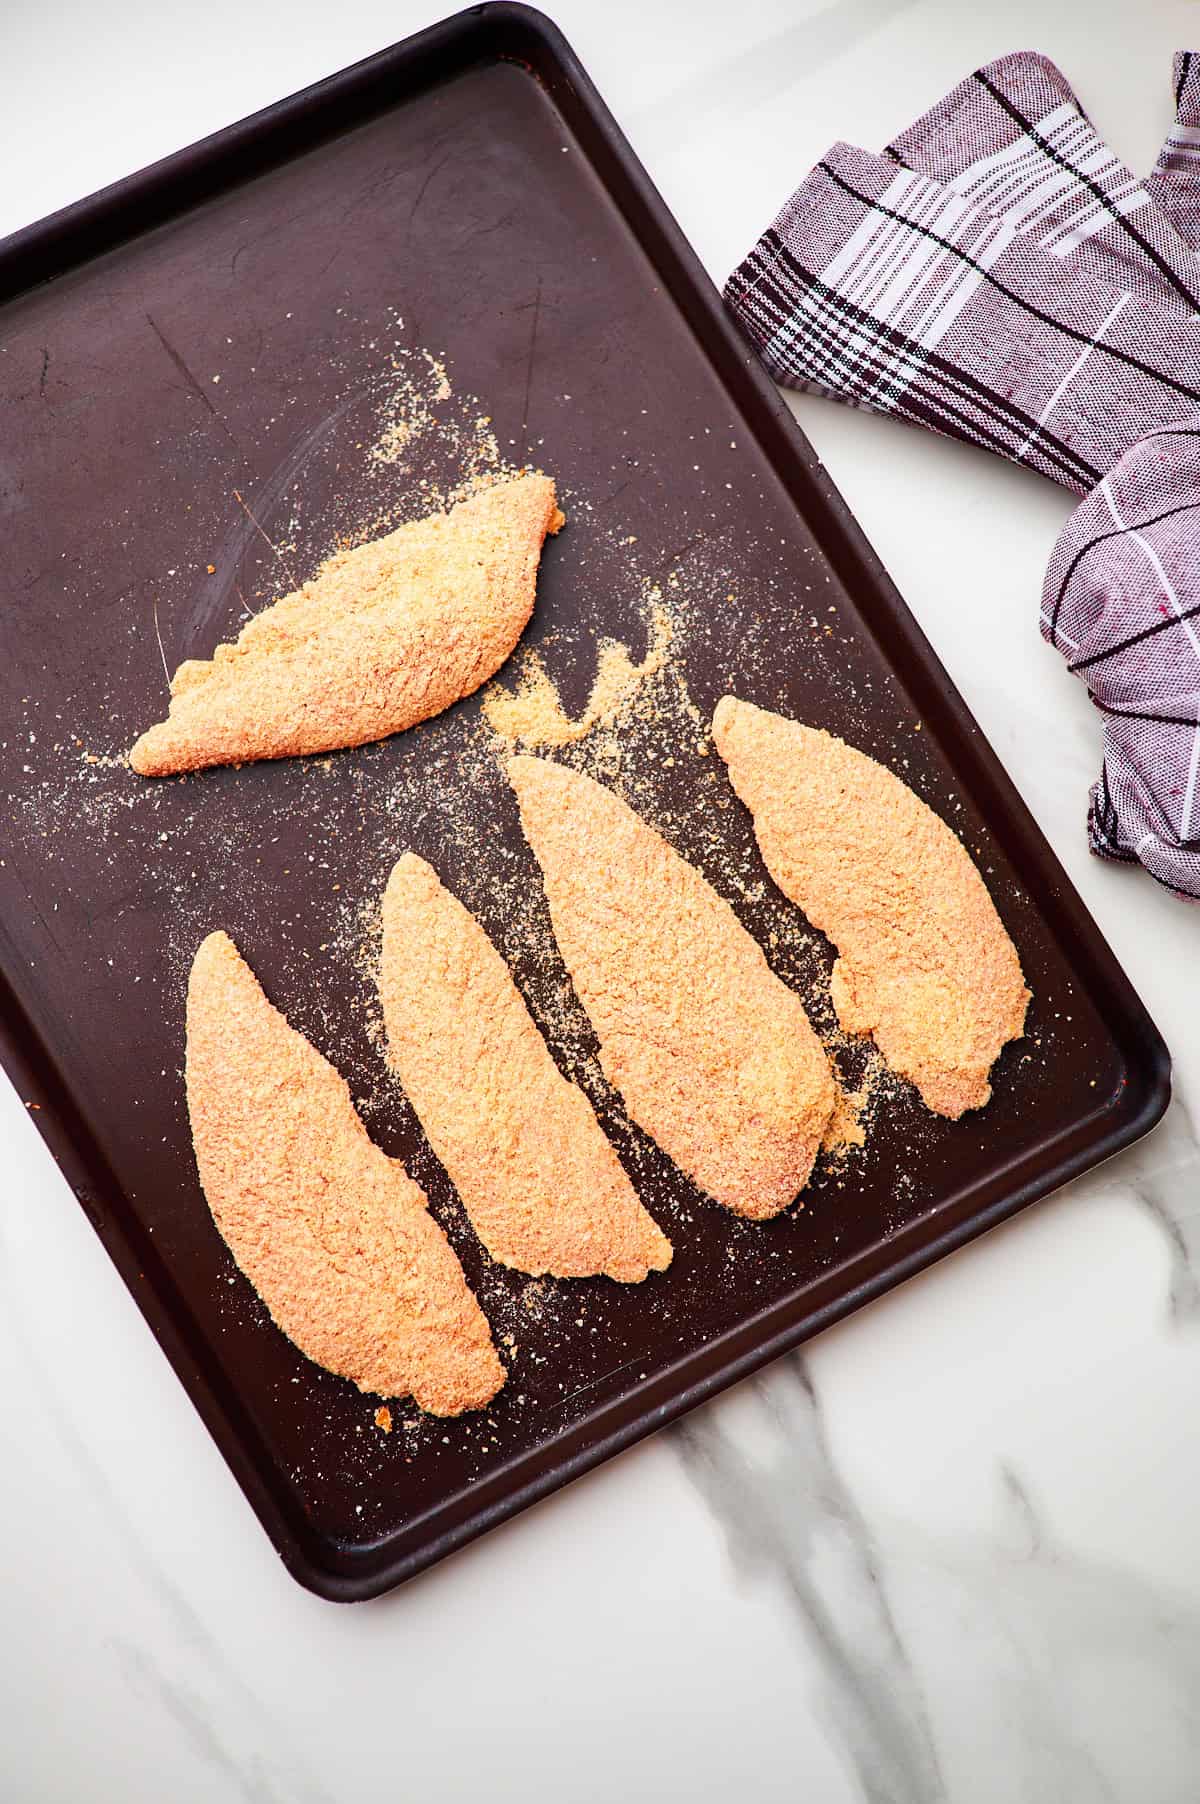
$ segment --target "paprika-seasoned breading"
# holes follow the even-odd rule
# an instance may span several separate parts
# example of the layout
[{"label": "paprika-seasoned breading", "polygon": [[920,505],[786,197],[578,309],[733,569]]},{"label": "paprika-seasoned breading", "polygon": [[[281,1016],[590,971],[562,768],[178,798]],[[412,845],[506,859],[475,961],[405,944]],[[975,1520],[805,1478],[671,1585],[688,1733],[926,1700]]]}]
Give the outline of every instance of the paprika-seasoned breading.
[{"label": "paprika-seasoned breading", "polygon": [[727,696],[714,711],[713,736],[736,792],[750,811],[762,857],[777,885],[838,948],[831,993],[843,1029],[871,1035],[890,1068],[915,1083],[929,1109],[954,1119],[990,1099],[989,1071],[1006,1042],[1022,1035],[1029,995],[1015,948],[965,847],[945,823],[893,772],[835,736]]},{"label": "paprika-seasoned breading", "polygon": [[482,1407],[497,1393],[506,1378],[486,1320],[467,1284],[456,1255],[427,1208],[423,1190],[371,1142],[355,1110],[345,1080],[271,1004],[229,936],[215,931],[200,945],[187,989],[187,1104],[200,1177],[216,1226],[277,1325],[314,1362],[385,1398],[411,1395],[421,1408],[442,1417]]},{"label": "paprika-seasoned breading", "polygon": [[829,1065],[797,995],[772,973],[759,946],[708,882],[614,793],[589,778],[545,759],[517,755],[508,764],[524,832],[540,864],[556,940],[599,1041],[602,1068],[636,1120],[697,1185],[739,1215],[764,1220],[794,1201],[809,1176],[836,1098]]},{"label": "paprika-seasoned breading", "polygon": [[457,1189],[472,1225],[493,1259],[530,1275],[572,1278],[601,1274],[634,1284],[670,1264],[672,1248],[642,1204],[582,1090],[560,1073],[507,968],[483,929],[422,858],[408,852],[396,863],[384,894],[380,991],[390,1059],[428,1137]]},{"label": "paprika-seasoned breading", "polygon": [[172,678],[169,718],[149,728],[133,746],[129,762],[140,775],[157,776],[209,766],[324,752],[384,738],[439,713],[486,682],[510,655],[532,614],[542,541],[563,524],[552,479],[535,472],[491,486],[450,508],[331,558],[311,581],[269,606],[208,660],[186,660]]}]

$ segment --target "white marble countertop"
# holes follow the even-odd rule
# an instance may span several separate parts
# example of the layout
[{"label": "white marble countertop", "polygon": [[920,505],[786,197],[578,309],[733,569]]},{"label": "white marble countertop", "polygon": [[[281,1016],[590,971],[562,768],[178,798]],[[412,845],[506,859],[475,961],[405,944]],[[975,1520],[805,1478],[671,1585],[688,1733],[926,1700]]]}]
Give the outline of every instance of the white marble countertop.
[{"label": "white marble countertop", "polygon": [[[1037,478],[900,426],[804,399],[796,411],[1156,1018],[1174,1053],[1178,1101],[1152,1138],[737,1389],[374,1605],[322,1604],[287,1577],[10,1087],[0,1086],[0,1389],[6,1443],[0,1497],[4,1628],[0,1643],[0,1796],[26,1804],[500,1800],[811,1800],[813,1804],[1193,1804],[1200,1791],[1200,1160],[1187,1109],[1200,1094],[1199,916],[1132,871],[1090,859],[1083,838],[1086,791],[1098,765],[1099,729],[1084,693],[1035,630],[1041,570],[1070,499]],[[557,15],[714,277],[720,281],[812,161],[838,136],[876,148],[964,73],[1002,51],[1033,44],[1063,65],[1105,137],[1139,170],[1151,164],[1169,117],[1169,53],[1200,34],[1194,5],[1120,0],[741,0],[561,0]],[[428,0],[210,0],[201,8],[44,0],[0,15],[0,232],[18,226],[429,22]]]}]

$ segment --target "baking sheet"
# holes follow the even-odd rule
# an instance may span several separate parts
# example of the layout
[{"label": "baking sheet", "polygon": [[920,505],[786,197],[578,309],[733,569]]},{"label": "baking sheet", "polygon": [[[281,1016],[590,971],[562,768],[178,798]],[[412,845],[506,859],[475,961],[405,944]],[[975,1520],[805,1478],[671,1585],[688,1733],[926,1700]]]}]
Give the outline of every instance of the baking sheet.
[{"label": "baking sheet", "polygon": [[[291,1571],[322,1595],[351,1599],[379,1592],[1146,1130],[1166,1107],[1168,1060],[1152,1024],[790,417],[721,313],[719,300],[556,29],[527,8],[484,5],[0,246],[0,551],[5,839],[0,875],[0,1053],[105,1242]],[[962,835],[981,865],[1034,992],[1026,1039],[1005,1050],[988,1111],[948,1124],[870,1067],[867,1049],[830,1042],[846,1081],[875,1087],[867,1147],[821,1167],[803,1207],[766,1226],[739,1222],[698,1194],[623,1117],[563,971],[480,697],[382,746],[147,785],[122,762],[136,732],[165,711],[165,667],[201,655],[340,544],[424,511],[463,481],[529,460],[555,474],[570,524],[546,549],[525,659],[500,677],[511,691],[534,652],[571,713],[585,708],[605,635],[652,668],[612,727],[554,751],[618,786],[725,894],[828,1035],[828,947],[772,889],[705,729],[726,690],[834,730],[898,770]],[[395,1404],[390,1435],[374,1425],[376,1401],[309,1364],[274,1328],[215,1233],[194,1172],[182,1085],[184,979],[194,946],[217,925],[231,932],[274,1002],[346,1073],[373,1136],[423,1183],[493,1324],[511,1376],[489,1411],[446,1424]],[[561,1064],[584,1083],[646,1202],[676,1244],[671,1272],[640,1287],[534,1281],[489,1265],[382,1060],[371,976],[375,910],[391,862],[408,847],[428,857],[502,947]]]}]

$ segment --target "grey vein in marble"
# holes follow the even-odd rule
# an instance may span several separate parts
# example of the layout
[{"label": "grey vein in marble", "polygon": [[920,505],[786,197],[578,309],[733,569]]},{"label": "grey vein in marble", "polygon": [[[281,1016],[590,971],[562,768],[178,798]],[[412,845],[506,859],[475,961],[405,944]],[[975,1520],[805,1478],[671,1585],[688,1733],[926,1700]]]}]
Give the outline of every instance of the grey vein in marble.
[{"label": "grey vein in marble", "polygon": [[157,1601],[170,1627],[174,1670],[168,1670],[153,1654],[130,1639],[110,1638],[123,1675],[140,1693],[153,1695],[184,1737],[193,1754],[228,1779],[233,1779],[247,1804],[335,1804],[325,1788],[288,1759],[286,1772],[271,1772],[258,1754],[240,1762],[227,1746],[217,1725],[235,1719],[254,1724],[259,1738],[271,1722],[264,1703],[234,1668],[192,1604],[137,1536],[102,1467],[73,1425],[74,1417],[39,1358],[22,1319],[23,1295],[12,1281],[12,1264],[0,1257],[0,1291],[6,1328],[22,1345],[30,1382],[45,1396],[44,1411],[80,1473],[80,1492],[92,1513],[102,1509],[131,1566]]},{"label": "grey vein in marble", "polygon": [[[891,1523],[872,1532],[835,1464],[805,1362],[794,1355],[669,1430],[687,1473],[723,1529],[736,1567],[776,1586],[791,1602],[824,1684],[831,1724],[866,1804],[1195,1804],[1200,1759],[1200,1608],[1187,1590],[1168,1592],[1140,1573],[1062,1544],[1050,1530],[1024,1476],[1009,1461],[998,1464],[998,1526],[936,1536],[916,1522]],[[1144,1732],[1129,1738],[1131,1718]]]},{"label": "grey vein in marble", "polygon": [[1195,1804],[1200,1757],[1200,1609],[1188,1589],[1166,1591],[1141,1573],[1061,1543],[1035,1503],[1025,1478],[1002,1463],[998,1531],[934,1536],[914,1523],[894,1525],[885,1540],[885,1559],[893,1594],[913,1628],[909,1639],[937,1702],[937,1727],[951,1796],[978,1804],[1104,1804]]},{"label": "grey vein in marble", "polygon": [[[724,1528],[735,1563],[748,1572],[765,1568],[783,1581],[821,1666],[833,1723],[868,1804],[939,1804],[945,1795],[922,1692],[893,1617],[868,1530],[831,1457],[818,1402],[803,1357],[795,1355],[670,1430],[688,1474]],[[747,1446],[765,1437],[766,1463],[756,1463]]]},{"label": "grey vein in marble", "polygon": [[123,1637],[113,1637],[110,1641],[123,1674],[134,1690],[145,1698],[155,1699],[177,1726],[197,1757],[232,1788],[220,1795],[240,1797],[247,1804],[286,1804],[285,1795],[278,1790],[257,1756],[248,1764],[236,1759],[215,1729],[210,1711],[198,1694],[172,1677],[148,1651]]}]

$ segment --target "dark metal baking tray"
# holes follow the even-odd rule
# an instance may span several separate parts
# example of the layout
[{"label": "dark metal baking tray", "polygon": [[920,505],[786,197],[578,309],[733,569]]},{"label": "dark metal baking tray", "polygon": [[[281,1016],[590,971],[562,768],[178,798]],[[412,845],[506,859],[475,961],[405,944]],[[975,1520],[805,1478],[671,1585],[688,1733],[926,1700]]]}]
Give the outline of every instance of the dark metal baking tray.
[{"label": "dark metal baking tray", "polygon": [[[78,1197],[291,1572],[327,1598],[361,1599],[395,1584],[1143,1134],[1166,1107],[1169,1065],[1161,1039],[1008,779],[781,401],[727,321],[711,284],[560,33],[535,11],[491,4],[465,12],[10,239],[0,249],[0,553],[5,841],[0,869],[0,1054]],[[419,762],[442,756],[444,722],[361,751],[143,786],[116,756],[162,709],[164,656],[205,655],[281,577],[254,519],[308,572],[328,549],[363,476],[361,406],[386,342],[443,349],[457,389],[480,396],[499,440],[558,477],[572,522],[546,551],[531,641],[553,648],[598,596],[605,625],[635,647],[644,628],[629,575],[678,572],[708,620],[688,654],[687,683],[704,716],[727,687],[836,730],[902,769],[977,851],[1035,993],[1028,1039],[1004,1053],[990,1109],[956,1123],[933,1121],[909,1098],[884,1115],[860,1158],[817,1179],[806,1208],[765,1227],[740,1223],[699,1197],[626,1122],[591,1070],[603,1120],[678,1250],[672,1272],[643,1286],[537,1285],[488,1265],[363,1026],[366,983],[345,942],[347,897],[368,906],[395,855],[411,844],[472,896],[567,1063],[588,1057],[554,1011],[566,982],[552,952],[530,953],[505,913],[515,870],[526,909],[544,906],[499,775],[457,811],[389,807]],[[194,1173],[181,1082],[183,985],[191,949],[216,924],[232,930],[270,994],[347,1074],[380,1144],[412,1161],[491,1315],[515,1342],[508,1385],[486,1416],[433,1425],[401,1407],[391,1435],[378,1432],[370,1399],[306,1362],[273,1328],[216,1236]],[[764,941],[779,910],[739,806],[704,810],[713,768],[664,748],[653,777],[668,830],[728,892],[729,861],[710,866],[712,821],[747,877],[730,899]],[[586,693],[586,661],[563,678]]]}]

